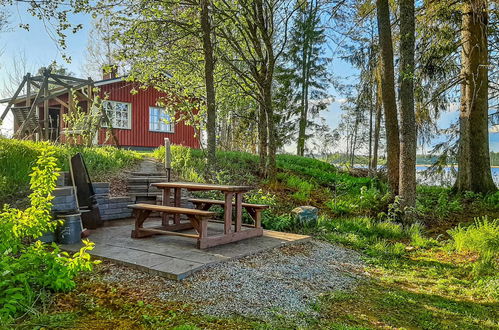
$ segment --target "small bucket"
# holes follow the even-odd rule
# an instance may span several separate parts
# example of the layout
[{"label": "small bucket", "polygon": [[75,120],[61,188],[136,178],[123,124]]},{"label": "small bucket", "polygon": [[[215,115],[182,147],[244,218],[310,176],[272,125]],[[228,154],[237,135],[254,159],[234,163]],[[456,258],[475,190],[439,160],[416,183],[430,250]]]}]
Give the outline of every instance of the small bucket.
[{"label": "small bucket", "polygon": [[80,213],[73,213],[75,214],[59,215],[58,218],[64,221],[58,232],[58,242],[62,244],[72,244],[77,243],[81,241],[81,233],[83,229],[81,220]]}]

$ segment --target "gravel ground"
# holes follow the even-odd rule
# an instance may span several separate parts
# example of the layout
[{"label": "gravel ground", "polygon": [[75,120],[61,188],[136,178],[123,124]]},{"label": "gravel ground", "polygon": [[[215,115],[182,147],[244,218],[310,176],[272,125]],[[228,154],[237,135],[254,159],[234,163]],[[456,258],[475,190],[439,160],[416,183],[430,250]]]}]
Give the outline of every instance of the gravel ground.
[{"label": "gravel ground", "polygon": [[[318,241],[287,246],[237,260],[217,264],[197,273],[181,282],[162,280],[157,296],[164,300],[190,303],[197,308],[200,313],[216,316],[225,316],[238,315],[257,318],[263,320],[269,320],[279,315],[289,318],[299,318],[303,316],[313,317],[318,315],[312,306],[321,295],[333,291],[353,289],[358,278],[363,277],[363,266],[358,253],[341,247]],[[115,281],[123,279],[122,269],[106,274],[105,280]],[[126,274],[128,280],[139,280],[151,275],[133,270],[133,274]]]}]

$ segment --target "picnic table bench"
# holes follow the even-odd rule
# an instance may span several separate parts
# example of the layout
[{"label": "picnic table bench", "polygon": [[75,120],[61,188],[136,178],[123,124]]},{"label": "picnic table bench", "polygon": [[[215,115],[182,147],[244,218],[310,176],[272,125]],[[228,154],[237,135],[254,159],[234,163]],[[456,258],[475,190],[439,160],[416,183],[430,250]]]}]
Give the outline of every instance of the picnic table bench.
[{"label": "picnic table bench", "polygon": [[[135,228],[132,232],[132,237],[140,238],[158,234],[182,236],[197,239],[197,247],[203,249],[244,239],[263,235],[263,229],[261,225],[261,211],[268,206],[246,203],[242,202],[243,194],[253,188],[249,186],[239,186],[193,183],[187,182],[167,182],[165,183],[154,183],[150,185],[163,190],[163,205],[139,204],[130,205],[136,217]],[[192,209],[180,207],[181,199],[181,188],[190,191],[221,191],[226,196],[223,201],[204,199],[190,199],[198,208]],[[207,210],[213,205],[219,205],[224,207],[224,228],[223,233],[212,236],[208,234],[207,226],[208,222],[216,213]],[[144,228],[143,224],[152,212],[162,212],[162,226],[151,228]],[[242,214],[243,206],[255,221],[255,225],[249,228],[242,229]],[[180,231],[193,228],[197,231],[197,235],[178,232]],[[181,222],[181,215],[187,215],[189,223]],[[170,198],[171,190],[173,190],[173,207]],[[233,222],[233,208],[235,212],[235,218]]]},{"label": "picnic table bench", "polygon": [[[128,207],[133,209],[136,218],[135,223],[135,228],[132,232],[131,238],[141,238],[151,236],[157,234],[163,234],[195,238],[201,238],[206,237],[207,231],[207,223],[209,218],[215,216],[214,212],[205,211],[194,209],[148,204],[141,203],[130,205]],[[185,226],[185,228],[195,228],[199,235],[182,233],[167,229],[174,229],[178,230],[178,228],[170,228],[167,226],[162,226],[150,228],[144,228],[143,225],[144,221],[148,218],[151,212],[163,212],[171,214],[186,214],[190,222],[190,226]]]},{"label": "picnic table bench", "polygon": [[[261,227],[261,212],[269,207],[268,205],[246,203],[242,202],[241,205],[248,213],[253,219],[255,228]],[[194,204],[196,208],[201,210],[208,211],[213,205],[224,206],[226,201],[221,200],[205,199],[201,199],[193,198],[188,200],[190,202]],[[236,206],[236,204],[232,202],[232,206]]]}]

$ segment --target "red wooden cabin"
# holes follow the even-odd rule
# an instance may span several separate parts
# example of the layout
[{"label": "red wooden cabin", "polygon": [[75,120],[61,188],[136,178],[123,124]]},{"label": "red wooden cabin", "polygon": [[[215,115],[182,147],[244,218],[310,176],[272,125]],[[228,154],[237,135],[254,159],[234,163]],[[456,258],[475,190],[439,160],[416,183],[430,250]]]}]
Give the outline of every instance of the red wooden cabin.
[{"label": "red wooden cabin", "polygon": [[[83,109],[87,109],[87,105],[92,98],[94,87],[98,87],[98,92],[103,100],[103,108],[112,124],[114,133],[120,146],[135,148],[154,148],[164,144],[164,138],[169,138],[171,143],[199,149],[200,143],[193,127],[187,125],[182,121],[173,123],[169,121],[169,117],[164,109],[157,104],[160,99],[168,99],[166,94],[158,91],[154,88],[140,89],[136,83],[128,82],[122,78],[109,75],[102,80],[95,82],[88,80],[51,74],[46,72],[43,76],[32,77],[28,74],[14,97],[0,101],[9,103],[2,117],[2,120],[10,109],[14,115],[14,131],[16,137],[27,137],[64,142],[67,127],[62,114],[66,114],[77,105]],[[116,143],[106,134],[107,128],[101,128],[96,142],[100,145]],[[76,90],[76,100],[74,100],[75,93],[70,90]],[[26,95],[19,95],[24,90]],[[48,113],[44,112],[47,107]]]}]

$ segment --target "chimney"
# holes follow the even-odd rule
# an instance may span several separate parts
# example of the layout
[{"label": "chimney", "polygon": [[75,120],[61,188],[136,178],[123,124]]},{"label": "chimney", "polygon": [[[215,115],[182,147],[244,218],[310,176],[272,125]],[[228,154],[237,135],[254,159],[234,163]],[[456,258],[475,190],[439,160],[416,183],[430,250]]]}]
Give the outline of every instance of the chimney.
[{"label": "chimney", "polygon": [[104,66],[102,70],[103,76],[103,80],[114,79],[118,77],[118,67],[115,65],[111,65],[109,66]]}]

